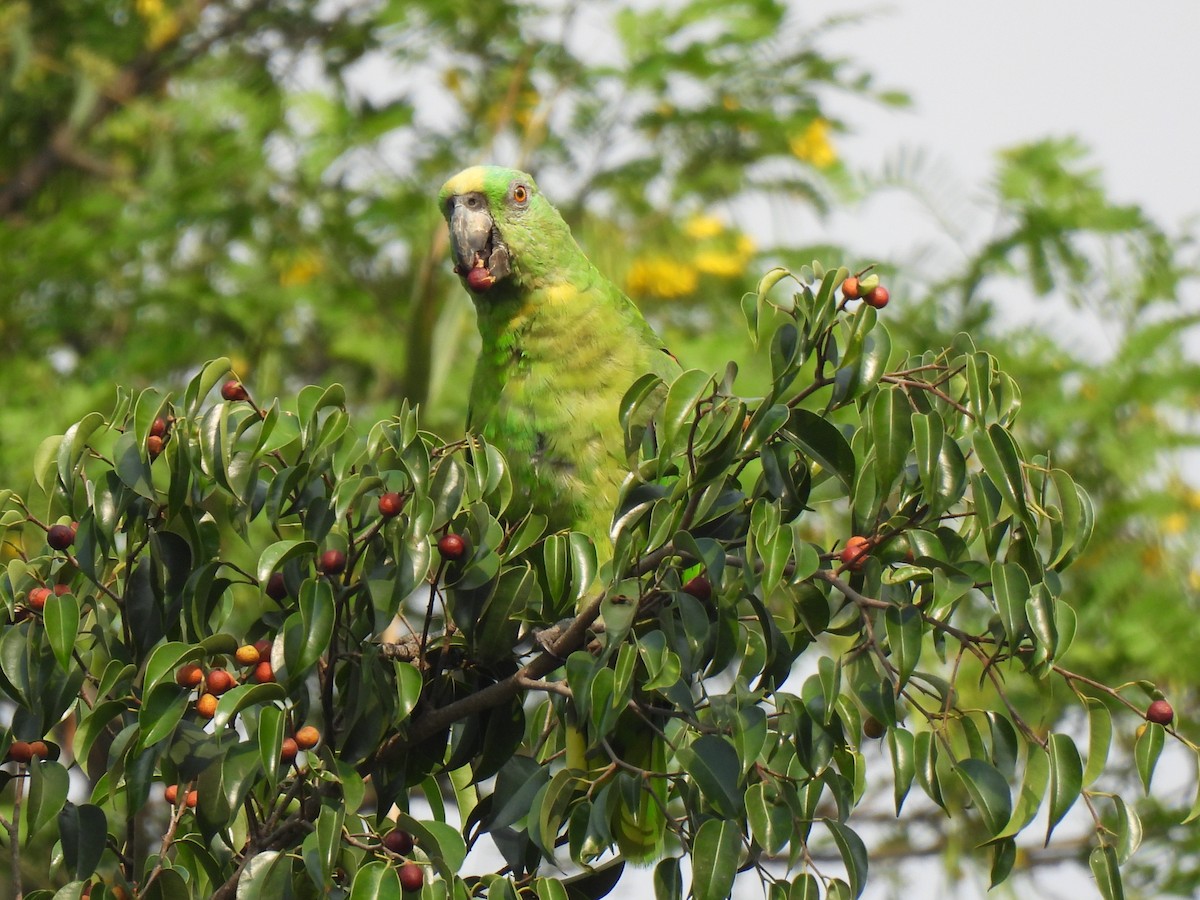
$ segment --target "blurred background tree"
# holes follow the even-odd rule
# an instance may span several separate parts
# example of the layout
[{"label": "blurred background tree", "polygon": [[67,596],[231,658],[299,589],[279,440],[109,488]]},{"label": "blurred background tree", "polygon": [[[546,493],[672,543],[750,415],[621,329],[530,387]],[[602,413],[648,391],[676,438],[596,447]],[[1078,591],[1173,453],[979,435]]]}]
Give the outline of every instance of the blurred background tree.
[{"label": "blurred background tree", "polygon": [[[1200,495],[1186,468],[1197,439],[1197,368],[1184,343],[1196,317],[1179,299],[1196,270],[1194,236],[1168,232],[1137,207],[1113,202],[1076,141],[1042,141],[1004,154],[979,214],[998,223],[987,241],[965,247],[960,265],[930,273],[917,258],[878,260],[870,247],[831,247],[786,225],[804,209],[821,213],[882,188],[921,190],[941,174],[916,161],[867,178],[850,170],[837,151],[845,97],[903,105],[904,95],[878,87],[862,64],[821,51],[825,31],[854,21],[811,22],[774,0],[646,4],[400,0],[370,3],[249,0],[19,0],[0,7],[0,340],[0,484],[25,485],[40,438],[113,401],[114,384],[181,386],[203,360],[226,354],[263,398],[309,383],[342,382],[364,415],[390,416],[403,398],[422,403],[424,423],[448,436],[461,429],[475,338],[470,304],[449,272],[442,223],[431,197],[445,176],[484,159],[528,168],[564,212],[592,259],[637,299],[688,364],[718,370],[744,346],[736,302],[772,261],[797,267],[814,258],[880,263],[894,289],[888,325],[905,351],[942,346],[964,329],[1025,386],[1022,438],[1076,476],[1097,501],[1097,526],[1089,554],[1070,571],[1072,600],[1081,617],[1072,664],[1109,682],[1146,678],[1166,690],[1186,724],[1198,710],[1196,529]],[[1159,797],[1147,810],[1146,838],[1159,844],[1139,873],[1147,896],[1191,892],[1199,882],[1195,837],[1151,826],[1178,818],[1192,798]],[[1070,335],[1015,329],[998,311],[1016,295],[1067,305],[1114,336],[1111,356],[1082,354]],[[932,848],[954,864],[957,837],[932,819],[928,836],[896,832],[897,857]],[[1078,851],[1030,848],[1024,864],[1056,863]],[[1047,728],[1071,703],[1058,696],[1037,698]],[[751,227],[765,203],[778,227]],[[1118,725],[1131,748],[1133,724]],[[742,372],[747,385],[766,373]]]}]

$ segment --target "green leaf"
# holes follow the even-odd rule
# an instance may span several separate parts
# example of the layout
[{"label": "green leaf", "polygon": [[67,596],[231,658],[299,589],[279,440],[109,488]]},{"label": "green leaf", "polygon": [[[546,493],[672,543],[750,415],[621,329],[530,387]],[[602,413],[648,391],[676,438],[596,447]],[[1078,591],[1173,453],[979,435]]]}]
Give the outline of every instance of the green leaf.
[{"label": "green leaf", "polygon": [[59,762],[39,760],[35,757],[28,765],[29,776],[28,801],[25,812],[28,824],[25,836],[26,845],[51,821],[63,810],[70,785],[69,773]]},{"label": "green leaf", "polygon": [[1135,761],[1138,774],[1148,795],[1151,781],[1165,742],[1165,730],[1161,724],[1147,722],[1145,728],[1137,739],[1135,745]]},{"label": "green leaf", "polygon": [[899,816],[902,807],[916,773],[916,763],[914,737],[912,733],[900,727],[893,727],[888,730],[887,738],[893,769],[893,780],[896,815]]},{"label": "green leaf", "polygon": [[876,460],[875,473],[880,492],[885,495],[890,493],[904,466],[914,440],[911,405],[903,393],[896,389],[881,390],[871,403],[870,413],[871,435],[874,446]]},{"label": "green leaf", "polygon": [[967,758],[960,761],[955,768],[982,818],[989,835],[993,837],[997,836],[1008,823],[1012,813],[1012,799],[1007,781],[997,768],[982,759]]},{"label": "green leaf", "polygon": [[1112,726],[1111,715],[1107,707],[1099,699],[1088,697],[1086,701],[1089,727],[1089,738],[1087,760],[1082,781],[1084,788],[1090,786],[1103,771],[1109,754],[1112,736]]},{"label": "green leaf", "polygon": [[1117,852],[1119,864],[1126,864],[1141,845],[1143,834],[1141,821],[1135,810],[1124,802],[1118,795],[1112,797],[1117,816],[1114,830],[1118,841]]},{"label": "green leaf", "polygon": [[1093,849],[1089,857],[1089,864],[1101,895],[1106,900],[1124,900],[1124,892],[1115,849],[1110,846],[1101,846]]},{"label": "green leaf", "polygon": [[200,406],[214,386],[220,381],[225,380],[231,373],[231,363],[229,359],[222,357],[207,363],[188,385],[184,398],[184,408],[189,419],[195,419]]},{"label": "green leaf", "polygon": [[1011,837],[997,841],[993,846],[993,860],[991,868],[989,890],[998,886],[1008,879],[1016,859],[1017,852],[1016,843]]},{"label": "green leaf", "polygon": [[138,713],[138,721],[141,734],[140,745],[144,748],[152,746],[172,734],[176,726],[182,718],[189,704],[190,691],[172,682],[157,685],[145,695],[143,704]]},{"label": "green leaf", "polygon": [[655,895],[655,900],[683,900],[683,883],[679,857],[667,857],[658,863],[653,874],[653,883]]},{"label": "green leaf", "polygon": [[1028,630],[1028,623],[1026,617],[1027,602],[1030,598],[1031,588],[1028,576],[1022,568],[1015,563],[1004,563],[996,561],[991,564],[992,588],[997,608],[1009,642],[1014,646],[1018,644]]},{"label": "green leaf", "polygon": [[868,872],[868,855],[864,844],[857,834],[848,827],[833,819],[825,818],[824,823],[831,833],[837,845],[848,875],[851,896],[855,898],[860,897],[866,883]]},{"label": "green leaf", "polygon": [[283,540],[270,545],[260,555],[256,572],[259,582],[265,585],[273,573],[277,571],[289,560],[296,558],[315,558],[318,550],[317,542],[306,540]]},{"label": "green leaf", "polygon": [[743,797],[738,788],[742,767],[735,748],[725,738],[714,735],[703,735],[679,753],[679,762],[695,782],[705,800],[724,818],[732,818],[742,809]]},{"label": "green leaf", "polygon": [[703,397],[712,392],[714,385],[711,373],[698,369],[689,369],[674,379],[670,385],[660,418],[660,459],[665,460],[681,447],[696,414],[696,406]]},{"label": "green leaf", "polygon": [[77,879],[86,879],[90,877],[99,863],[104,851],[107,838],[107,820],[101,807],[90,804],[76,805],[67,801],[58,814],[60,838],[67,871]]},{"label": "green leaf", "polygon": [[838,479],[848,493],[853,488],[856,468],[855,454],[839,429],[822,416],[801,408],[795,408],[787,428],[788,439],[799,447],[806,455],[821,465],[823,469]]},{"label": "green leaf", "polygon": [[327,579],[308,579],[301,585],[298,601],[299,610],[288,617],[284,627],[284,659],[287,682],[294,684],[304,677],[328,647],[334,624],[334,604],[332,588]]},{"label": "green leaf", "polygon": [[1031,530],[1035,530],[1026,500],[1025,483],[1021,467],[1021,456],[1015,441],[1006,429],[998,424],[992,424],[983,432],[976,432],[973,439],[973,447],[988,477],[999,491],[1005,503]]},{"label": "green leaf", "polygon": [[749,787],[745,794],[745,805],[746,815],[754,841],[759,844],[768,855],[777,855],[792,837],[793,827],[790,808],[778,797],[779,788],[764,782],[756,782]]},{"label": "green leaf", "polygon": [[1069,736],[1061,733],[1054,733],[1049,736],[1050,792],[1049,819],[1046,840],[1047,844],[1054,829],[1078,798],[1082,789],[1082,761],[1076,746]]},{"label": "green leaf", "polygon": [[212,721],[216,730],[222,729],[242,710],[256,705],[284,700],[288,695],[282,685],[275,683],[265,683],[261,684],[242,684],[231,689],[220,697],[215,715]]},{"label": "green leaf", "polygon": [[741,827],[737,821],[723,819],[707,819],[698,829],[692,845],[693,876],[691,893],[694,900],[726,900],[730,895],[738,866],[743,842]]},{"label": "green leaf", "polygon": [[79,602],[72,593],[48,597],[43,611],[46,634],[55,657],[63,671],[68,671],[71,665],[75,641],[78,635],[80,623],[80,613]]},{"label": "green leaf", "polygon": [[898,687],[903,687],[920,659],[923,636],[923,618],[920,610],[914,604],[906,604],[902,606],[891,606],[884,611],[885,628],[891,653],[891,661],[898,671],[899,682]]}]

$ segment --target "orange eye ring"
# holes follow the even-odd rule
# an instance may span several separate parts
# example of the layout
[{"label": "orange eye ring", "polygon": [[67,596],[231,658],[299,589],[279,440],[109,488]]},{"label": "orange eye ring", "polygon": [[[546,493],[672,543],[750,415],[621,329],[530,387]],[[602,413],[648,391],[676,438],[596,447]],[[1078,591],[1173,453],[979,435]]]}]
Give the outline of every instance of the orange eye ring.
[{"label": "orange eye ring", "polygon": [[526,203],[529,198],[529,190],[523,185],[519,184],[515,186],[513,193],[513,197],[516,203],[521,204]]}]

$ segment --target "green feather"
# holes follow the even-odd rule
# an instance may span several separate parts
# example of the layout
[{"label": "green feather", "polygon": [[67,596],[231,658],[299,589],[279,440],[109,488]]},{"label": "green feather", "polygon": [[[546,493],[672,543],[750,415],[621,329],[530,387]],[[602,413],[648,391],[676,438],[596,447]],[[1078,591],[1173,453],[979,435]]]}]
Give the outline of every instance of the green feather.
[{"label": "green feather", "polygon": [[454,176],[442,189],[439,200],[449,221],[456,198],[472,194],[483,199],[494,227],[493,236],[507,250],[507,272],[481,289],[466,278],[472,261],[459,254],[460,272],[475,304],[482,346],[471,391],[468,427],[499,447],[509,460],[517,495],[514,515],[530,510],[546,514],[553,529],[573,528],[592,537],[603,557],[612,551],[609,533],[620,484],[627,472],[618,408],[622,396],[637,378],[651,371],[669,381],[680,368],[634,304],[587,260],[558,211],[545,199],[530,176],[512,169],[479,166]]}]

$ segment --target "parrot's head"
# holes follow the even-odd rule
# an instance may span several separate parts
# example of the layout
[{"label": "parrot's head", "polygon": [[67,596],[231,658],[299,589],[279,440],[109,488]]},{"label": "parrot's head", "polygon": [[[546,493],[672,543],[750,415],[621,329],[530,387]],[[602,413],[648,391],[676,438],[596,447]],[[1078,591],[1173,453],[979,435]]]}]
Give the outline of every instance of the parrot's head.
[{"label": "parrot's head", "polygon": [[558,256],[576,246],[563,219],[544,197],[531,176],[518,170],[489,166],[476,166],[460,172],[445,183],[439,194],[439,205],[449,225],[450,247],[456,272],[474,295],[479,296],[506,282],[522,287],[532,286],[564,262]]}]

